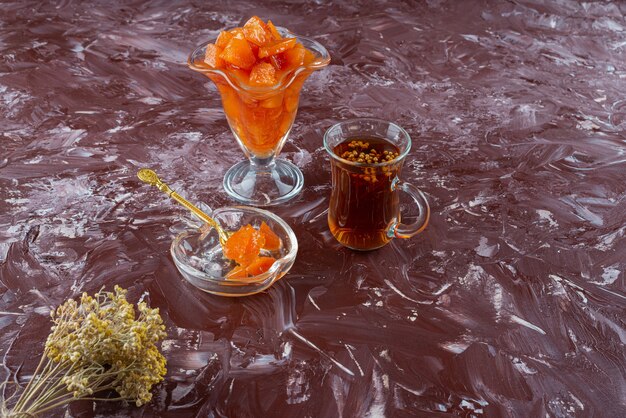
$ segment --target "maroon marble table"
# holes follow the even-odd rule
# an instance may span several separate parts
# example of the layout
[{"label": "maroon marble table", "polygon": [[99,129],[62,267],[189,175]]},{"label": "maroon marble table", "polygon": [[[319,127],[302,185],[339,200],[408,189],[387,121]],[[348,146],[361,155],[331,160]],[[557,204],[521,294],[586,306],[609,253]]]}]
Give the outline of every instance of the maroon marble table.
[{"label": "maroon marble table", "polygon": [[[132,301],[142,298],[162,311],[169,335],[163,346],[169,372],[150,404],[140,409],[117,404],[81,402],[53,416],[99,417],[623,417],[626,410],[626,179],[626,5],[621,2],[536,1],[346,1],[293,4],[268,2],[135,2],[7,1],[0,4],[0,348],[2,381],[23,381],[31,374],[49,328],[47,312],[67,298],[118,284],[129,289]],[[167,251],[172,238],[184,225],[185,211],[138,182],[134,175],[141,166],[151,166],[189,198],[215,208],[231,203],[220,186],[224,171],[243,157],[227,127],[218,95],[209,80],[185,67],[187,53],[225,28],[240,25],[253,13],[316,39],[328,48],[334,61],[307,81],[291,138],[282,154],[303,169],[306,186],[299,198],[274,210],[295,229],[301,248],[291,273],[263,294],[235,300],[198,292],[180,277]],[[403,176],[427,193],[434,213],[424,234],[365,254],[339,247],[325,224],[331,174],[321,140],[324,130],[340,119],[372,115],[398,122],[415,140]]]}]

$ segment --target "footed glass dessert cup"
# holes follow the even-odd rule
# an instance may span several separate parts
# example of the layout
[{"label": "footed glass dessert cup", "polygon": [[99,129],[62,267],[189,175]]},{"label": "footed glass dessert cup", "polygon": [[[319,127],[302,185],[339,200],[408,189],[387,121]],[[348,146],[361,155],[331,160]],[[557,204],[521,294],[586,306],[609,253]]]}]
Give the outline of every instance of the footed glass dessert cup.
[{"label": "footed glass dessert cup", "polygon": [[247,83],[246,78],[235,71],[212,68],[204,62],[208,42],[195,49],[189,57],[188,64],[191,69],[202,73],[211,79],[220,93],[225,116],[237,142],[248,159],[236,164],[226,172],[223,182],[226,192],[234,199],[245,204],[255,206],[270,206],[280,204],[294,197],[301,191],[303,184],[303,173],[292,163],[277,158],[290,133],[298,108],[300,92],[305,81],[313,71],[321,69],[330,63],[329,53],[321,44],[311,39],[294,34],[283,28],[277,27],[279,32],[283,38],[294,38],[308,50],[315,55],[315,59],[284,74],[271,86],[253,86]]}]

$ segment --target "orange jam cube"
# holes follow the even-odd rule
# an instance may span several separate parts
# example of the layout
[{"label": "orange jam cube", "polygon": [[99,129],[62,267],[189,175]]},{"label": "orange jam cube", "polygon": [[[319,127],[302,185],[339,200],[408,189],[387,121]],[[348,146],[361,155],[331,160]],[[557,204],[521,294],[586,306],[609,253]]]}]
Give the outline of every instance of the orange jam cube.
[{"label": "orange jam cube", "polygon": [[246,271],[249,275],[254,276],[261,274],[269,270],[276,260],[271,257],[258,257],[250,263],[251,264],[246,267]]},{"label": "orange jam cube", "polygon": [[245,266],[249,265],[258,255],[264,244],[264,237],[255,229],[250,225],[245,225],[230,236],[223,247],[224,256],[235,261],[239,264]]},{"label": "orange jam cube", "polygon": [[226,279],[237,280],[245,279],[251,276],[255,276],[263,273],[269,270],[276,260],[274,257],[260,256],[261,249],[272,251],[278,250],[281,245],[281,240],[264,221],[258,230],[254,228],[249,224],[243,226],[229,237],[223,247],[224,257],[235,261],[239,264],[226,274]]},{"label": "orange jam cube", "polygon": [[283,59],[284,63],[283,69],[287,69],[291,70],[303,65],[304,64],[305,54],[306,49],[300,43],[293,48],[286,51],[282,54]]},{"label": "orange jam cube", "polygon": [[267,26],[259,17],[254,16],[245,23],[243,28],[243,32],[246,40],[258,46],[262,46],[272,40],[272,35]]},{"label": "orange jam cube", "polygon": [[234,37],[233,36],[230,32],[225,31],[221,31],[216,40],[215,45],[216,45],[221,49],[225,48],[230,40]]},{"label": "orange jam cube", "polygon": [[259,58],[263,58],[281,53],[294,47],[297,41],[296,38],[288,38],[282,40],[276,41],[272,43],[262,47],[259,50]]},{"label": "orange jam cube", "polygon": [[251,85],[270,86],[276,83],[276,70],[270,63],[260,62],[253,67],[250,73],[249,81]]},{"label": "orange jam cube", "polygon": [[256,61],[256,58],[251,48],[246,40],[233,37],[228,43],[220,55],[220,58],[229,63],[240,68],[249,69],[253,66]]},{"label": "orange jam cube", "polygon": [[236,27],[238,28],[234,28],[229,31],[228,31],[232,36],[233,37],[239,39],[245,39],[245,36],[242,28]]},{"label": "orange jam cube", "polygon": [[[255,57],[258,57],[259,50],[259,46],[255,45],[257,44],[251,43],[249,41],[249,45]],[[258,59],[255,61],[258,62]]]},{"label": "orange jam cube", "polygon": [[260,226],[259,231],[264,237],[265,242],[262,248],[270,251],[274,251],[279,249],[281,245],[281,241],[279,236],[275,234],[269,226],[263,221]]},{"label": "orange jam cube", "polygon": [[278,108],[282,106],[283,104],[284,96],[284,92],[280,92],[278,93],[273,95],[261,101],[259,104],[262,108],[270,109],[274,108]]},{"label": "orange jam cube", "polygon": [[248,274],[245,266],[236,266],[236,267],[231,270],[231,271],[227,273],[226,278],[229,279],[239,279],[248,277]]},{"label": "orange jam cube", "polygon": [[[243,69],[232,67],[229,71],[233,79],[243,84],[247,83],[249,78],[249,72]],[[237,95],[235,91],[235,95]]]},{"label": "orange jam cube", "polygon": [[204,62],[208,65],[214,68],[221,68],[225,66],[224,60],[220,56],[221,52],[222,54],[222,50],[218,45],[209,44],[206,48]]},{"label": "orange jam cube", "polygon": [[271,21],[272,20],[268,20],[267,25],[267,27],[272,36],[274,40],[280,40],[283,38],[282,37],[275,26],[274,25]]},{"label": "orange jam cube", "polygon": [[304,65],[308,65],[314,61],[315,61],[316,57],[314,53],[309,50],[305,48],[304,49],[304,54],[305,56],[304,61]]},{"label": "orange jam cube", "polygon": [[270,61],[274,67],[278,70],[281,70],[286,67],[286,63],[285,54],[283,53],[284,54],[279,54],[270,56]]}]

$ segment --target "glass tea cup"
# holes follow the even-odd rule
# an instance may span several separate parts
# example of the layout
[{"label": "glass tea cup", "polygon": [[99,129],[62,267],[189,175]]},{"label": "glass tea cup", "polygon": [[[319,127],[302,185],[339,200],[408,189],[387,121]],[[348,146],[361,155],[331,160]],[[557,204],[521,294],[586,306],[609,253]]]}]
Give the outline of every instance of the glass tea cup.
[{"label": "glass tea cup", "polygon": [[[332,186],[328,216],[329,229],[333,235],[342,245],[355,250],[372,250],[384,246],[394,238],[409,238],[423,231],[428,223],[430,210],[427,200],[421,191],[416,187],[399,179],[400,172],[405,159],[411,148],[411,140],[409,135],[402,127],[390,122],[369,118],[361,118],[338,123],[327,130],[324,136],[324,146],[331,158]],[[418,209],[419,213],[415,222],[408,224],[401,223],[399,191],[403,191],[410,195]]]}]

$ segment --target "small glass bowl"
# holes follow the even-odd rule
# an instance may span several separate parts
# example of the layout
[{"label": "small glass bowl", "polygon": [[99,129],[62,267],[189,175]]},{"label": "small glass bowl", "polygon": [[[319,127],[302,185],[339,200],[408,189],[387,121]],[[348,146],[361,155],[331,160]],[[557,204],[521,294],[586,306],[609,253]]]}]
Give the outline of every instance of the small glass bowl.
[{"label": "small glass bowl", "polygon": [[234,206],[217,209],[212,213],[212,217],[217,220],[226,232],[235,232],[243,225],[250,224],[257,229],[263,221],[278,235],[282,242],[281,248],[277,251],[270,253],[263,250],[261,254],[273,256],[276,260],[269,270],[262,274],[242,279],[228,279],[224,276],[235,266],[232,262],[224,258],[216,230],[212,230],[206,235],[201,229],[187,230],[178,235],[171,244],[170,251],[176,266],[184,278],[193,285],[206,292],[217,295],[234,297],[251,295],[262,291],[268,288],[287,273],[294,263],[298,248],[297,240],[293,231],[286,222],[276,215],[268,211],[256,208],[243,206]]}]

